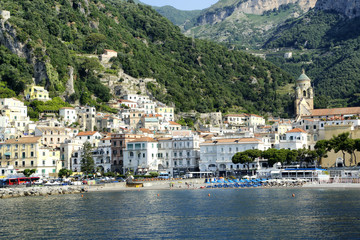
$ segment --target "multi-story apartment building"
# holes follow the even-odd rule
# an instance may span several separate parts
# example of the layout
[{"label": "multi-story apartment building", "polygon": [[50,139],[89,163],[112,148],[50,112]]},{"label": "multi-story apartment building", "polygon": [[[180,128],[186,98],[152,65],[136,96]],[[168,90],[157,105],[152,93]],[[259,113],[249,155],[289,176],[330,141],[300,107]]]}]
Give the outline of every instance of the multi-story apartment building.
[{"label": "multi-story apartment building", "polygon": [[102,137],[100,133],[96,131],[88,131],[84,132],[79,132],[81,133],[77,134],[76,139],[80,140],[84,145],[85,142],[89,142],[90,143],[92,147],[97,147],[99,142]]},{"label": "multi-story apartment building", "polygon": [[60,117],[62,118],[64,122],[68,124],[73,124],[71,123],[77,122],[78,116],[77,117],[77,112],[74,108],[70,107],[62,107],[64,108],[60,108],[59,113]]},{"label": "multi-story apartment building", "polygon": [[240,170],[246,168],[241,164],[234,164],[232,161],[232,157],[238,152],[242,152],[249,149],[258,149],[264,151],[271,147],[270,139],[266,138],[259,139],[257,138],[238,138],[236,139],[216,139],[209,141],[200,144],[200,171],[205,172],[212,172],[217,175],[224,175],[228,172],[236,172]]},{"label": "multi-story apartment building", "polygon": [[71,139],[66,141],[60,145],[60,159],[62,162],[64,167],[68,169],[73,169],[71,158],[75,152],[76,152],[82,149],[84,144],[83,141],[82,141],[78,139]]},{"label": "multi-story apartment building", "polygon": [[163,105],[165,106],[158,106],[155,108],[155,112],[158,114],[160,114],[163,118],[164,119],[168,121],[174,121],[175,114],[174,111],[174,107],[170,107]]},{"label": "multi-story apartment building", "polygon": [[124,152],[124,173],[129,171],[135,174],[145,174],[149,172],[153,171],[157,172],[159,163],[157,156],[158,156],[158,152],[157,141],[152,138],[148,137],[144,137],[132,141],[127,143]]},{"label": "multi-story apartment building", "polygon": [[282,137],[279,144],[279,149],[284,149],[295,150],[304,148],[308,148],[308,135],[306,131],[300,128],[296,128],[286,132]]},{"label": "multi-story apartment building", "polygon": [[77,109],[78,111],[78,121],[80,124],[80,128],[84,131],[94,131],[94,127],[96,126],[96,119],[95,114],[96,116],[96,111],[95,107],[82,107]]},{"label": "multi-story apartment building", "polygon": [[127,143],[136,139],[143,137],[142,135],[132,134],[125,134],[117,133],[111,135],[111,168],[113,172],[116,172],[123,173],[124,149],[125,151],[126,145]]},{"label": "multi-story apartment building", "polygon": [[185,173],[190,172],[199,171],[200,149],[200,141],[199,136],[195,135],[194,136],[184,137],[162,138],[158,138],[158,157],[160,164],[159,170],[165,170],[171,175],[175,177],[185,175]]},{"label": "multi-story apartment building", "polygon": [[41,147],[43,146],[41,142],[41,137],[25,137],[18,139],[11,139],[7,140],[2,144],[0,146],[0,158],[1,162],[0,164],[2,169],[13,169],[19,172],[21,172],[26,169],[38,169],[38,165],[39,153]]},{"label": "multi-story apartment building", "polygon": [[56,177],[60,169],[64,167],[62,164],[63,163],[60,159],[60,150],[49,147],[40,147],[39,150],[37,161],[36,166],[37,164],[36,172],[38,175],[46,177]]},{"label": "multi-story apartment building", "polygon": [[59,145],[72,137],[72,130],[68,128],[60,127],[37,126],[35,129],[35,136],[37,137],[41,137],[42,144],[49,147],[58,148],[61,146]]},{"label": "multi-story apartment building", "polygon": [[24,92],[25,97],[27,100],[31,100],[48,101],[52,99],[49,96],[49,92],[41,86],[30,85]]},{"label": "multi-story apartment building", "polygon": [[[104,173],[111,171],[111,137],[105,137],[100,140],[98,146],[93,148],[91,152],[92,152],[92,157],[94,161],[96,170],[102,172],[106,172]],[[82,148],[73,153],[70,159],[71,165],[71,170],[75,171],[76,172],[80,172],[81,170],[82,156],[83,153]]]}]

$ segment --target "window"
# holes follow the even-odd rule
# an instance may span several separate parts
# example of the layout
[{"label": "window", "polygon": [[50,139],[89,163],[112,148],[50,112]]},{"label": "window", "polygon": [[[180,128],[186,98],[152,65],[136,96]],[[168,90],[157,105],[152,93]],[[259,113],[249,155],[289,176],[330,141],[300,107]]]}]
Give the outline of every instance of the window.
[{"label": "window", "polygon": [[22,152],[22,158],[25,158],[25,152]]},{"label": "window", "polygon": [[57,164],[56,163],[55,159],[54,161],[53,159],[53,165]]},{"label": "window", "polygon": [[22,166],[25,166],[25,161],[22,161]]},{"label": "window", "polygon": [[45,167],[45,160],[43,160],[42,163]]},{"label": "window", "polygon": [[30,155],[32,157],[34,157],[34,152],[31,152]]},{"label": "window", "polygon": [[133,157],[134,155],[133,151],[132,153],[131,151],[129,154],[130,157]]},{"label": "window", "polygon": [[43,152],[42,155],[45,156],[45,152]]},{"label": "window", "polygon": [[34,161],[31,161],[31,166],[35,165],[34,164]]}]

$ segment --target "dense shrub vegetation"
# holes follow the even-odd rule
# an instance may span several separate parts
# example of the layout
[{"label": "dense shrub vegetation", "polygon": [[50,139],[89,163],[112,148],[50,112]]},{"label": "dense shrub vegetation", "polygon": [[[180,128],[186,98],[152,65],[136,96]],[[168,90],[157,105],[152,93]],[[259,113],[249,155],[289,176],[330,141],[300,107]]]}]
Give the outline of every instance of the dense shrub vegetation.
[{"label": "dense shrub vegetation", "polygon": [[[270,63],[250,55],[237,51],[230,51],[226,48],[210,42],[188,38],[181,34],[179,29],[148,6],[138,5],[131,1],[99,0],[86,1],[82,0],[60,0],[56,1],[44,0],[3,0],[0,4],[0,8],[11,11],[10,23],[17,29],[19,39],[32,49],[37,59],[48,62],[47,68],[52,74],[49,84],[44,83],[55,96],[60,94],[65,90],[64,86],[68,78],[68,66],[74,66],[76,74],[75,88],[76,93],[71,96],[71,100],[78,100],[82,103],[94,104],[108,101],[111,97],[108,88],[102,85],[96,73],[100,70],[99,64],[95,61],[83,59],[79,54],[101,54],[104,48],[118,51],[118,58],[113,61],[112,69],[123,69],[128,74],[134,77],[153,77],[161,84],[150,86],[150,90],[159,100],[167,103],[173,102],[180,111],[187,111],[193,109],[203,112],[218,110],[225,111],[233,107],[242,108],[251,112],[272,112],[279,114],[292,111],[292,96],[275,94],[278,88],[293,81],[292,77]],[[10,86],[15,92],[22,90]],[[97,97],[96,101],[92,100],[92,95]]]},{"label": "dense shrub vegetation", "polygon": [[[342,16],[337,13],[312,10],[302,18],[296,20],[288,21],[286,25],[281,27],[278,34],[266,44],[266,48],[290,47],[305,51],[311,50],[311,54],[306,57],[305,61],[312,60],[311,64],[303,64],[295,63],[290,65],[288,61],[271,59],[277,65],[291,71],[299,72],[302,67],[307,70],[307,75],[311,77],[314,82],[316,93],[318,97],[316,103],[317,107],[327,107],[331,103],[331,107],[352,106],[359,106],[360,98],[359,100],[360,86],[359,82],[360,74],[360,36],[357,29],[360,29],[360,18],[350,19]],[[289,66],[293,66],[292,70]]]}]

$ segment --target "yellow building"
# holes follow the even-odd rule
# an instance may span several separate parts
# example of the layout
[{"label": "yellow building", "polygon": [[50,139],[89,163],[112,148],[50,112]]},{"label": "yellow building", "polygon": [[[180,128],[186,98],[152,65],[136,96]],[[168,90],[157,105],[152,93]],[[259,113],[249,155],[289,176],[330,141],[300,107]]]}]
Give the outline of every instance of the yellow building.
[{"label": "yellow building", "polygon": [[41,137],[24,137],[17,139],[9,139],[4,143],[0,144],[0,168],[6,169],[13,169],[18,172],[22,172],[26,169],[36,169],[36,174],[39,175],[48,177],[51,176],[55,177],[57,172],[62,168],[62,164],[60,160],[60,151],[56,149],[44,147],[41,142]]},{"label": "yellow building", "polygon": [[156,107],[155,110],[156,113],[161,115],[162,117],[168,121],[174,121],[174,107],[170,107],[164,106],[165,107],[158,106],[160,107]]},{"label": "yellow building", "polygon": [[33,86],[28,87],[24,92],[25,98],[28,100],[33,100],[46,101],[50,100],[48,91],[44,89],[44,87],[32,85]]},{"label": "yellow building", "polygon": [[63,168],[62,162],[60,160],[60,150],[55,148],[43,147],[42,146],[39,150],[39,155],[37,163],[36,173],[37,173],[42,176],[58,177],[57,176],[57,174],[61,168]]},{"label": "yellow building", "polygon": [[24,137],[19,139],[10,139],[6,141],[0,145],[0,152],[1,168],[7,168],[12,167],[16,170],[21,172],[25,169],[32,169],[37,168],[37,161],[39,149],[41,145],[41,137]]}]

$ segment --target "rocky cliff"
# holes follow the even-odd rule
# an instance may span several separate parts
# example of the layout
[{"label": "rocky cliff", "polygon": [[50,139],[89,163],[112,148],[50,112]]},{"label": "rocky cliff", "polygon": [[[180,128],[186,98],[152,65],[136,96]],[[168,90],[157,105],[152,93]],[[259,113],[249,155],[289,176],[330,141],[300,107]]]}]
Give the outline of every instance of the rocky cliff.
[{"label": "rocky cliff", "polygon": [[261,15],[262,14],[266,11],[277,9],[282,5],[295,4],[299,6],[305,12],[314,7],[317,1],[318,0],[250,0],[242,3],[237,6],[237,11],[240,11],[249,14]]},{"label": "rocky cliff", "polygon": [[317,0],[316,6],[314,6],[318,9],[325,10],[330,10],[335,11],[344,15],[350,18],[352,18],[360,16],[360,0]]},{"label": "rocky cliff", "polygon": [[213,24],[222,21],[230,16],[235,15],[242,13],[250,14],[261,15],[265,12],[277,9],[282,5],[295,4],[300,7],[301,10],[305,12],[311,8],[315,7],[317,0],[249,0],[245,1],[239,0],[231,5],[224,5],[219,2],[219,4],[214,6],[208,10],[203,13],[197,20],[197,25],[209,24]]}]

